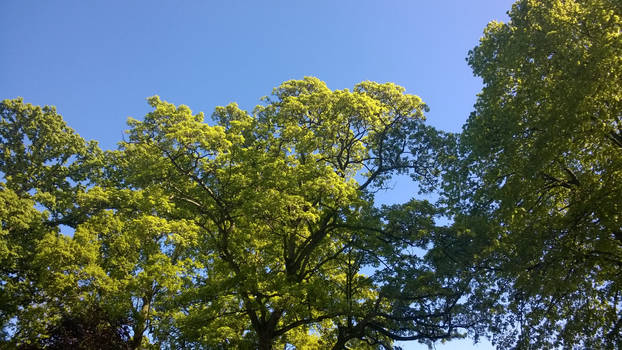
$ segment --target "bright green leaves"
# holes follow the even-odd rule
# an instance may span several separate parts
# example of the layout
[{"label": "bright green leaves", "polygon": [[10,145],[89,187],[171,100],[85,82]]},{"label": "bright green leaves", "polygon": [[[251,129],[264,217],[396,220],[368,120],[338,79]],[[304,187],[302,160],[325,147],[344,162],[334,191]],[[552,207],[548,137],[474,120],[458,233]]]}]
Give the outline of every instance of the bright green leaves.
[{"label": "bright green leaves", "polygon": [[[425,103],[394,84],[360,83],[351,90],[331,90],[315,77],[284,82],[250,114],[234,104],[216,108],[210,125],[186,106],[176,106],[151,96],[148,100],[153,109],[141,122],[130,118],[128,136],[117,151],[101,153],[74,134],[50,108],[39,109],[14,100],[4,103],[2,125],[13,129],[2,134],[5,179],[1,200],[12,205],[0,211],[2,222],[0,258],[4,264],[2,294],[19,301],[7,306],[2,321],[18,318],[13,343],[64,347],[78,337],[84,348],[96,343],[127,347],[263,348],[294,346],[299,348],[390,347],[393,340],[450,338],[456,336],[454,328],[465,324],[449,325],[446,320],[461,312],[457,299],[466,291],[449,276],[453,265],[443,262],[443,251],[424,256],[420,253],[434,245],[440,231],[453,238],[451,230],[434,226],[436,211],[429,203],[415,202],[379,210],[373,208],[373,193],[395,174],[409,174],[431,187],[441,159],[439,155],[445,136],[424,125]],[[58,233],[60,223],[76,228],[72,238]],[[377,273],[370,277],[360,272],[367,265],[376,265]],[[21,178],[10,172],[12,166],[24,170]],[[49,210],[41,213],[34,208],[39,202]]]},{"label": "bright green leaves", "polygon": [[[46,329],[60,319],[59,312],[65,307],[55,293],[60,294],[72,289],[77,281],[70,272],[77,246],[68,238],[59,236],[60,224],[75,227],[85,220],[93,208],[80,207],[75,198],[84,191],[88,183],[93,181],[100,175],[101,155],[96,143],[87,143],[66,126],[53,107],[37,107],[23,103],[21,99],[3,101],[0,105],[0,174],[2,178],[0,185],[0,263],[0,291],[2,302],[1,318],[3,334],[10,322],[14,322],[13,339],[16,344],[42,341],[46,336]],[[63,273],[54,275],[57,265]]]},{"label": "bright green leaves", "polygon": [[41,223],[44,217],[41,213],[33,208],[34,204],[33,200],[20,198],[15,192],[0,185],[0,219],[2,223],[0,230],[0,234],[2,238],[0,242],[0,256],[1,266],[5,269],[9,270],[15,268],[15,261],[13,260],[22,256],[31,248],[38,236],[44,229]]},{"label": "bright green leaves", "polygon": [[[620,342],[620,304],[622,252],[622,177],[621,4],[611,0],[560,1],[519,0],[510,13],[511,23],[491,23],[467,61],[485,84],[462,135],[445,134],[425,125],[426,104],[397,85],[363,81],[351,90],[331,90],[322,81],[311,77],[283,82],[250,113],[233,104],[216,108],[209,123],[184,105],[176,106],[154,96],[147,100],[154,110],[141,121],[130,119],[128,137],[116,151],[102,153],[94,142],[87,143],[68,128],[52,107],[35,107],[18,100],[3,101],[0,105],[0,313],[3,339],[15,346],[68,348],[78,340],[80,348],[275,348],[390,348],[394,340],[430,341],[462,337],[465,329],[476,337],[488,331],[502,348],[566,347],[609,348]],[[396,174],[409,174],[424,192],[433,189],[443,174],[444,201],[456,220],[451,227],[440,227],[434,222],[442,212],[432,204],[420,200],[376,209],[373,196]],[[60,234],[63,224],[76,229],[72,237]]]},{"label": "bright green leaves", "polygon": [[0,321],[4,337],[5,327],[11,318],[15,316],[19,309],[32,301],[32,293],[36,290],[33,286],[37,278],[38,271],[31,266],[34,253],[36,251],[37,243],[50,229],[43,224],[46,216],[34,208],[34,200],[21,198],[13,191],[0,184],[0,282]]},{"label": "bright green leaves", "polygon": [[[10,336],[13,344],[64,347],[73,335],[85,343],[106,343],[114,340],[116,346],[123,343],[139,346],[146,331],[156,323],[173,318],[162,306],[182,288],[187,267],[196,265],[189,258],[189,249],[196,246],[198,228],[192,221],[169,219],[159,216],[171,213],[175,208],[161,188],[156,187],[143,191],[125,190],[116,186],[129,180],[127,164],[119,152],[101,153],[94,143],[87,143],[69,129],[51,107],[39,108],[16,101],[3,101],[0,139],[3,152],[0,171],[6,183],[1,183],[0,242],[2,311],[1,318],[3,330],[12,323]],[[61,224],[71,226],[76,229],[72,238],[59,234]],[[203,139],[219,138],[215,135],[200,134]],[[88,316],[94,309],[99,313],[98,319]],[[86,188],[94,182],[102,185]],[[164,105],[162,114],[169,112]],[[180,138],[193,136],[180,134]]]},{"label": "bright green leaves", "polygon": [[[258,346],[288,342],[317,344],[317,334],[342,344],[365,336],[380,307],[391,302],[380,302],[372,279],[357,274],[364,261],[359,236],[367,233],[367,228],[357,225],[364,222],[372,186],[379,187],[394,173],[413,173],[417,178],[435,173],[436,159],[432,145],[438,142],[438,134],[422,125],[423,113],[427,108],[419,98],[404,93],[404,89],[393,84],[361,83],[352,90],[332,91],[316,78],[289,81],[274,89],[273,94],[250,115],[233,104],[215,109],[212,126],[202,122],[202,114],[195,115],[185,106],[173,106],[154,97],[149,100],[154,109],[143,122],[131,121],[130,137],[116,156],[119,164],[115,171],[128,187],[161,193],[174,205],[167,211],[158,211],[158,217],[185,219],[200,226],[194,258],[196,275],[190,282],[192,287],[178,295],[188,313],[174,316],[180,331],[179,339],[206,346],[254,343]],[[386,341],[391,337],[376,330],[370,331]],[[378,323],[375,328],[382,328],[392,323]],[[361,323],[356,327],[351,323],[356,317]],[[399,245],[384,253],[394,254]]]},{"label": "bright green leaves", "polygon": [[307,158],[315,156],[330,166],[342,177],[351,178],[356,174],[364,176],[369,180],[359,184],[362,189],[371,185],[382,187],[383,182],[389,174],[413,171],[417,175],[422,175],[429,171],[428,156],[419,147],[427,142],[428,132],[423,132],[423,112],[428,108],[417,96],[405,94],[404,89],[390,83],[382,84],[367,82],[356,85],[353,91],[345,90],[331,91],[320,81],[314,78],[306,78],[301,81],[290,81],[275,89],[272,97],[267,98],[268,105],[257,107],[256,112],[262,122],[273,126],[269,131],[278,136],[284,150],[290,153],[293,149],[301,162],[306,162]]},{"label": "bright green leaves", "polygon": [[3,101],[0,105],[0,171],[5,179],[7,188],[15,190],[21,198],[32,198],[49,210],[51,219],[73,226],[80,220],[78,213],[73,213],[73,196],[84,188],[84,184],[93,179],[97,170],[101,165],[98,159],[101,155],[96,143],[87,143],[70,129],[65,124],[53,107],[41,107],[24,104],[20,99]]}]

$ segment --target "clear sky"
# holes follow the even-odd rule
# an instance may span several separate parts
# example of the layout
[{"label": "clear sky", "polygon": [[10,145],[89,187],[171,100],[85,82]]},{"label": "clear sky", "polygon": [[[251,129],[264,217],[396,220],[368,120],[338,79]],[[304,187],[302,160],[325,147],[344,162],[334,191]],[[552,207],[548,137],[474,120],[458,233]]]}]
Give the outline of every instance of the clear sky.
[{"label": "clear sky", "polygon": [[[468,50],[476,46],[486,24],[493,20],[506,21],[512,0],[395,1],[391,0],[297,1],[63,1],[5,0],[0,3],[0,99],[22,96],[27,103],[55,105],[69,125],[85,138],[98,140],[104,149],[113,149],[123,136],[128,116],[141,119],[149,110],[145,98],[155,94],[172,103],[189,105],[195,112],[202,111],[209,115],[215,106],[235,102],[250,110],[277,85],[286,80],[316,75],[333,89],[351,88],[360,81],[393,82],[405,87],[408,93],[419,95],[432,108],[427,117],[430,124],[447,131],[459,131],[471,111],[481,84],[472,74],[465,61]],[[401,180],[395,183],[395,190],[382,196],[383,201],[398,202],[412,197],[412,184]],[[486,342],[475,346],[466,341],[437,345],[437,349],[492,349]],[[404,349],[426,349],[425,345],[407,344]]]}]

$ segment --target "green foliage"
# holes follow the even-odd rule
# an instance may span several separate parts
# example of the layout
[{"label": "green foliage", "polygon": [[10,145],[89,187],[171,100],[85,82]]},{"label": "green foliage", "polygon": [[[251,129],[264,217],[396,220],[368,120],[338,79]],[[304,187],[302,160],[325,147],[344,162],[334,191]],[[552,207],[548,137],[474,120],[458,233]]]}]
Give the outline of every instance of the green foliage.
[{"label": "green foliage", "polygon": [[622,283],[622,96],[622,7],[619,1],[598,0],[570,1],[553,0],[541,1],[522,0],[517,2],[509,13],[511,20],[508,24],[493,22],[487,28],[479,46],[470,52],[468,60],[476,75],[483,79],[484,87],[460,138],[462,163],[446,176],[445,198],[457,212],[456,223],[471,229],[479,247],[481,263],[486,268],[480,277],[486,295],[497,300],[496,316],[491,320],[491,329],[499,345],[504,348],[613,348],[622,341],[622,319],[620,315]]},{"label": "green foliage", "polygon": [[[416,340],[423,343],[486,334],[501,348],[531,349],[570,348],[610,349],[622,342],[622,217],[622,8],[618,0],[519,0],[509,13],[511,22],[489,24],[479,45],[469,53],[468,62],[485,84],[461,136],[441,133],[423,124],[427,105],[397,85],[362,82],[350,90],[331,90],[315,77],[283,82],[250,113],[233,104],[216,108],[209,123],[185,106],[176,106],[154,97],[147,99],[154,110],[141,121],[130,119],[127,139],[114,151],[101,152],[95,142],[86,142],[69,128],[52,107],[35,107],[19,99],[0,102],[0,318],[3,346],[15,348],[223,349],[227,348],[374,349],[392,348],[395,340]],[[442,177],[442,200],[456,221],[448,228],[434,223],[444,211],[425,201],[413,200],[397,205],[376,207],[373,194],[387,187],[394,175],[410,175],[424,192],[433,190]]]},{"label": "green foliage", "polygon": [[[469,258],[457,257],[450,241],[458,239],[452,229],[436,226],[433,219],[440,214],[430,203],[413,200],[407,204],[375,208],[372,197],[396,174],[409,174],[425,188],[434,185],[445,135],[423,124],[425,103],[394,84],[360,83],[351,90],[331,90],[315,78],[284,82],[250,114],[234,104],[216,108],[211,123],[204,123],[204,116],[153,97],[148,100],[154,110],[141,121],[130,119],[128,137],[117,150],[103,153],[74,134],[51,108],[32,107],[17,100],[3,102],[3,185],[2,234],[1,257],[11,269],[2,272],[2,292],[11,303],[2,306],[5,336],[14,346],[58,348],[71,345],[84,349],[96,343],[125,348],[336,348],[390,348],[395,340],[418,340],[425,343],[464,336],[461,331],[474,328],[482,316],[465,303],[470,294]],[[60,224],[76,228],[72,237],[59,233]]]},{"label": "green foliage", "polygon": [[[2,224],[0,231],[0,304],[0,321],[4,326],[18,314],[27,316],[18,318],[14,338],[19,339],[27,333],[35,338],[51,319],[44,314],[47,303],[43,276],[49,266],[37,264],[37,252],[41,244],[51,237],[58,237],[59,247],[67,243],[58,236],[59,225],[75,226],[87,215],[76,206],[75,197],[83,192],[93,169],[98,167],[97,159],[99,152],[95,143],[88,144],[70,130],[51,107],[40,108],[24,103],[19,99],[0,103],[0,169],[4,182],[0,182],[0,220]],[[37,324],[27,324],[38,319]]]},{"label": "green foliage", "polygon": [[[227,348],[366,349],[392,348],[395,340],[416,340],[425,344],[467,336],[489,335],[499,347],[522,349],[578,348],[609,349],[622,342],[622,219],[622,6],[613,0],[520,0],[511,8],[509,24],[491,23],[467,61],[485,84],[461,136],[445,134],[423,124],[427,105],[397,85],[362,82],[350,90],[331,90],[315,77],[283,82],[250,113],[233,104],[216,108],[209,123],[185,106],[176,106],[154,97],[147,99],[154,110],[141,121],[130,119],[127,139],[114,151],[101,152],[95,142],[86,142],[66,126],[53,107],[35,107],[17,99],[0,103],[0,336],[7,347],[30,348],[223,349]],[[456,221],[448,228],[434,223],[445,211],[423,200],[377,207],[373,195],[388,186],[393,176],[409,174],[424,192],[433,190],[442,177],[442,200]],[[60,234],[70,227],[73,235]]]}]

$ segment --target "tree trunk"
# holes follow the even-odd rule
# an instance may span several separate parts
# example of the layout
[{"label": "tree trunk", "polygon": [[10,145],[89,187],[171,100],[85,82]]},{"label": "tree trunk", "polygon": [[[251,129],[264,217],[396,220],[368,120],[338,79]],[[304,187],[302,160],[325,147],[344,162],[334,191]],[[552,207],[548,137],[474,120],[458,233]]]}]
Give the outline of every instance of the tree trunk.
[{"label": "tree trunk", "polygon": [[267,333],[261,333],[263,334],[259,334],[259,340],[258,349],[261,350],[271,350],[273,349],[272,344],[272,337]]},{"label": "tree trunk", "polygon": [[150,299],[146,297],[143,297],[143,304],[140,313],[137,318],[136,323],[133,330],[134,332],[130,345],[132,349],[136,350],[141,348],[143,337],[146,328],[145,325],[147,321],[149,315],[151,303]]}]

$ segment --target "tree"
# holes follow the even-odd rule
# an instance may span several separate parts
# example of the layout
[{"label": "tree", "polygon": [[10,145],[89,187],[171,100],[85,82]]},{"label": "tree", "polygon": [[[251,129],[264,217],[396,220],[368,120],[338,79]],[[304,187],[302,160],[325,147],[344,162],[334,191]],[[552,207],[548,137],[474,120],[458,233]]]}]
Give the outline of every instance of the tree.
[{"label": "tree", "polygon": [[[440,166],[438,152],[443,150],[445,135],[423,124],[426,104],[394,84],[360,83],[352,90],[331,90],[314,77],[282,83],[251,115],[234,104],[217,108],[209,125],[201,113],[193,115],[188,107],[171,105],[154,96],[148,100],[154,110],[141,121],[131,120],[127,138],[116,152],[96,153],[95,162],[79,162],[79,169],[89,169],[90,184],[68,194],[68,208],[63,217],[39,211],[32,198],[23,193],[29,214],[54,228],[33,241],[34,264],[24,264],[23,271],[42,271],[36,278],[47,317],[45,323],[17,308],[7,318],[18,318],[15,344],[74,344],[79,334],[103,335],[130,348],[257,348],[290,347],[335,348],[391,348],[394,340],[416,340],[427,343],[462,336],[465,329],[477,334],[482,315],[470,300],[473,268],[455,243],[462,240],[452,228],[437,226],[433,218],[441,214],[431,203],[415,200],[400,205],[377,207],[373,204],[374,193],[386,186],[393,174],[409,174],[425,188],[432,185]],[[11,128],[14,116],[23,106],[21,101],[5,101],[4,123]],[[68,218],[77,218],[73,237],[61,236],[54,225],[68,222]],[[22,324],[38,326],[39,338],[24,331]],[[13,232],[9,214],[2,217],[3,229]],[[101,310],[99,318],[89,317],[89,310]],[[54,302],[63,306],[51,309]]]},{"label": "tree", "polygon": [[485,294],[497,300],[498,313],[490,327],[501,347],[526,349],[559,346],[571,348],[611,348],[622,342],[622,216],[622,78],[622,4],[618,1],[597,0],[547,1],[520,0],[509,11],[510,23],[489,23],[479,45],[469,53],[468,61],[476,75],[483,79],[484,86],[460,139],[462,161],[446,176],[445,199],[456,212],[456,224],[470,230],[479,246],[482,271],[480,281]]},{"label": "tree", "polygon": [[[152,204],[159,201],[156,195],[137,191],[122,191],[108,185],[105,190],[100,186],[112,182],[112,176],[107,174],[113,154],[103,154],[94,142],[87,143],[66,126],[53,107],[35,107],[19,100],[4,100],[0,106],[0,151],[0,171],[4,180],[0,185],[0,300],[3,337],[8,343],[19,348],[64,348],[70,344],[74,348],[90,348],[95,344],[140,348],[147,329],[159,314],[152,312],[151,307],[155,297],[166,294],[155,287],[174,289],[176,267],[160,249],[166,247],[162,231],[169,232],[174,230],[180,238],[193,228],[182,222],[159,220],[152,215],[159,207]],[[64,226],[76,230],[71,237],[59,233]]]},{"label": "tree", "polygon": [[[38,318],[30,316],[42,311],[44,302],[42,296],[45,286],[40,283],[46,268],[35,263],[38,242],[49,236],[58,235],[60,224],[74,227],[87,215],[78,209],[74,201],[77,194],[84,191],[91,170],[98,167],[96,159],[99,152],[95,143],[87,143],[69,129],[51,107],[40,108],[25,104],[19,100],[3,101],[0,105],[0,173],[4,181],[0,183],[0,297],[0,320],[5,334],[7,324],[11,324],[18,313],[27,316],[18,318],[14,338],[20,338],[25,333],[37,334],[49,319],[42,315],[36,324],[28,324]],[[58,307],[58,303],[49,303],[49,308]]]},{"label": "tree", "polygon": [[[154,98],[149,101],[155,109],[143,122],[131,121],[129,140],[122,145],[124,177],[128,186],[166,193],[175,207],[170,217],[191,220],[201,228],[193,261],[199,263],[187,292],[180,295],[185,311],[175,321],[179,326],[180,342],[209,346],[270,348],[275,344],[310,345],[340,348],[358,340],[377,346],[388,346],[393,339],[439,339],[453,336],[457,327],[466,326],[467,322],[451,316],[460,312],[458,301],[467,291],[467,286],[435,274],[431,261],[403,251],[408,246],[426,247],[426,238],[434,229],[430,211],[419,211],[420,205],[393,208],[422,220],[403,223],[409,231],[390,231],[386,213],[372,210],[372,188],[382,187],[391,174],[411,172],[426,182],[434,175],[434,144],[440,138],[422,124],[424,105],[418,97],[403,94],[403,89],[391,84],[361,83],[353,90],[331,91],[317,79],[307,78],[301,81],[284,82],[251,116],[233,104],[215,109],[213,126],[204,123],[202,114],[193,115],[186,106],[177,107]],[[388,264],[373,277],[360,274],[362,265],[383,263]],[[424,283],[412,287],[407,277],[420,276]],[[377,252],[383,242],[385,246],[384,255]],[[387,261],[398,253],[402,260]]]}]

